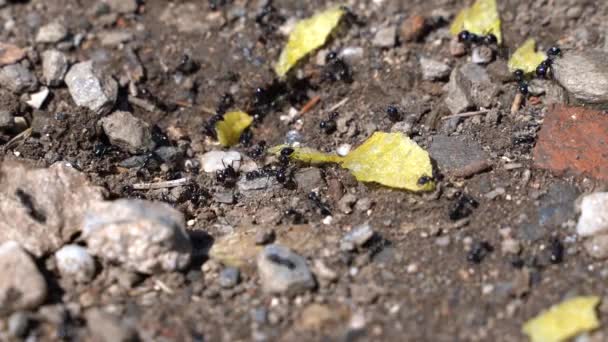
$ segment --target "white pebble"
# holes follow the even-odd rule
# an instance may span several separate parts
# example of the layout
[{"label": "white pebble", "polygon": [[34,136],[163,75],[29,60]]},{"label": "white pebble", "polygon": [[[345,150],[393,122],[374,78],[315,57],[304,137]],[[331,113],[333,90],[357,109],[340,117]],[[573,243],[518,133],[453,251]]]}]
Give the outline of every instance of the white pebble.
[{"label": "white pebble", "polygon": [[347,155],[350,151],[352,146],[349,144],[341,144],[336,150],[336,151],[338,155],[343,157]]},{"label": "white pebble", "polygon": [[588,195],[584,197],[581,203],[581,214],[576,228],[577,232],[580,236],[590,236],[608,232],[608,192],[596,192]]},{"label": "white pebble", "polygon": [[58,269],[62,276],[66,278],[72,278],[78,282],[85,283],[90,281],[95,274],[95,264],[94,260],[84,247],[77,245],[66,245],[56,252],[55,256]]},{"label": "white pebble", "polygon": [[237,171],[239,170],[242,158],[240,153],[236,151],[211,151],[206,153],[201,156],[201,162],[204,172],[209,173],[214,173],[218,171],[223,170],[229,166],[231,166]]}]

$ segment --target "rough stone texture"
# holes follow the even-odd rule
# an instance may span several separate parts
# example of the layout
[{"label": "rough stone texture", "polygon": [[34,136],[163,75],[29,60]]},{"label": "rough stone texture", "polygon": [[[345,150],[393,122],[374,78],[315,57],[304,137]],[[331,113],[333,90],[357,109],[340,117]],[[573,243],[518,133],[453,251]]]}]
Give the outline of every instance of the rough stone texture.
[{"label": "rough stone texture", "polygon": [[577,226],[577,233],[582,236],[588,236],[600,234],[604,234],[608,232],[608,192],[598,192],[587,195],[582,199],[581,206],[581,214]]},{"label": "rough stone texture", "polygon": [[125,43],[132,40],[134,36],[132,32],[124,30],[109,30],[98,33],[98,36],[103,47],[104,46],[116,46],[120,44]]},{"label": "rough stone texture", "polygon": [[604,259],[608,258],[608,235],[605,234],[603,235],[594,236],[584,242],[584,247],[587,253],[592,257],[598,259]]},{"label": "rough stone texture", "polygon": [[475,106],[488,108],[491,107],[498,92],[499,88],[491,79],[485,68],[479,65],[473,63],[469,63],[461,66],[460,71],[467,82],[470,86],[470,90],[471,98]]},{"label": "rough stone texture", "polygon": [[109,313],[104,312],[100,309],[94,308],[85,312],[85,318],[87,322],[87,326],[92,338],[92,341],[105,342],[124,342],[137,341],[137,334],[135,329],[131,323]]},{"label": "rough stone texture", "polygon": [[111,77],[100,77],[92,61],[87,61],[73,65],[66,75],[65,80],[71,95],[75,103],[80,106],[86,107],[100,115],[106,114],[111,111],[116,101],[118,90],[118,83]]},{"label": "rough stone texture", "polygon": [[15,241],[9,241],[0,245],[0,268],[2,271],[0,274],[0,314],[6,314],[16,310],[29,309],[35,308],[45,300],[47,293],[47,286],[44,278],[38,269],[33,259]]},{"label": "rough stone texture", "polygon": [[423,37],[427,30],[426,21],[424,17],[420,15],[414,15],[404,20],[400,26],[400,32],[399,30],[401,40],[406,42],[410,42],[419,40]]},{"label": "rough stone texture", "polygon": [[60,23],[57,22],[53,22],[48,24],[41,27],[40,28],[36,36],[36,43],[57,43],[63,39],[67,36],[68,32],[66,27]]},{"label": "rough stone texture", "polygon": [[129,112],[117,111],[108,116],[101,119],[100,122],[106,135],[108,136],[110,143],[133,154],[143,153],[153,149],[155,144],[152,138],[152,133],[149,125],[144,121],[134,116]]},{"label": "rough stone texture", "polygon": [[104,189],[90,185],[85,176],[65,163],[57,163],[48,168],[34,168],[24,163],[6,160],[0,166],[0,222],[0,242],[15,240],[28,251],[38,257],[57,250],[76,233],[81,225],[84,213],[91,203],[102,199]]},{"label": "rough stone texture", "polygon": [[486,64],[491,63],[494,57],[494,53],[493,51],[490,47],[482,45],[481,46],[474,47],[472,52],[471,61],[476,64]]},{"label": "rough stone texture", "polygon": [[323,187],[325,183],[320,169],[315,167],[310,167],[299,170],[295,173],[294,177],[299,189],[302,189],[302,191],[309,192],[316,188]]},{"label": "rough stone texture", "polygon": [[419,60],[422,72],[422,78],[425,80],[438,80],[446,78],[450,75],[451,70],[450,66],[442,62],[437,61],[426,57],[421,57]]},{"label": "rough stone texture", "polygon": [[107,5],[108,4],[112,11],[125,14],[132,13],[136,11],[138,7],[137,2],[136,0],[106,0]]},{"label": "rough stone texture", "polygon": [[32,91],[36,90],[38,83],[36,76],[27,68],[20,64],[12,64],[0,68],[0,86],[1,86],[15,93],[22,93],[28,91]]},{"label": "rough stone texture", "polygon": [[370,223],[366,223],[353,228],[349,233],[344,236],[340,242],[340,249],[346,251],[353,251],[357,247],[361,247],[366,243],[374,236],[374,232],[371,227]]},{"label": "rough stone texture", "polygon": [[462,74],[458,69],[454,69],[451,74],[447,89],[447,96],[445,100],[446,105],[452,114],[457,114],[465,111],[474,105],[470,92],[471,86],[470,82],[464,78]]},{"label": "rough stone texture", "polygon": [[174,6],[169,6],[164,10],[159,19],[167,25],[175,26],[179,32],[186,33],[205,33],[214,25],[214,21],[219,21],[214,18],[206,18],[200,15],[202,11],[200,7],[195,3],[181,3]]},{"label": "rough stone texture", "polygon": [[279,245],[269,245],[264,248],[257,258],[257,267],[263,289],[266,293],[273,293],[291,295],[295,295],[311,289],[315,287],[315,281],[312,274],[309,269],[304,258],[296,254],[289,249]]},{"label": "rough stone texture", "polygon": [[201,156],[200,160],[203,171],[207,173],[214,173],[221,170],[224,170],[226,167],[231,166],[237,171],[240,169],[242,158],[241,154],[237,151],[209,151]]},{"label": "rough stone texture", "polygon": [[90,281],[95,274],[96,267],[94,260],[84,247],[77,245],[66,245],[55,253],[56,264],[62,277],[74,279],[75,281],[85,283]]},{"label": "rough stone texture", "polygon": [[16,63],[22,59],[26,56],[26,50],[18,47],[18,46],[11,44],[4,43],[0,42],[0,66],[3,66]]},{"label": "rough stone texture", "polygon": [[537,142],[534,151],[534,162],[537,167],[550,170],[556,174],[570,173],[579,175],[584,174],[599,179],[608,180],[608,129],[608,116],[601,112],[579,107],[570,107],[563,105],[557,105],[550,108],[539,133]]},{"label": "rough stone texture", "polygon": [[432,158],[436,161],[439,168],[442,172],[452,172],[466,167],[472,164],[487,160],[488,156],[477,142],[464,138],[452,136],[440,135],[436,135],[433,139],[429,147],[429,152]]},{"label": "rough stone texture", "polygon": [[608,54],[600,51],[586,51],[582,52],[568,51],[561,57],[556,58],[552,66],[553,76],[574,98],[586,103],[608,105],[608,67]]},{"label": "rough stone texture", "polygon": [[0,109],[0,130],[9,129],[13,127],[14,125],[14,118],[12,113],[8,110],[4,109]]},{"label": "rough stone texture", "polygon": [[397,27],[395,26],[390,26],[388,27],[380,28],[376,33],[372,41],[372,45],[376,47],[387,48],[393,47],[396,41]]},{"label": "rough stone texture", "polygon": [[179,211],[163,203],[138,200],[130,200],[122,199],[111,202],[98,202],[89,209],[83,227],[83,236],[91,253],[107,260],[120,263],[128,269],[143,273],[150,274],[160,271],[175,271],[183,269],[189,265],[192,249],[190,239],[185,230],[184,217]]},{"label": "rough stone texture", "polygon": [[59,51],[55,50],[47,50],[42,53],[42,61],[43,77],[42,79],[44,83],[50,86],[57,86],[62,84],[65,76],[68,69],[68,61],[67,56],[63,53]]}]

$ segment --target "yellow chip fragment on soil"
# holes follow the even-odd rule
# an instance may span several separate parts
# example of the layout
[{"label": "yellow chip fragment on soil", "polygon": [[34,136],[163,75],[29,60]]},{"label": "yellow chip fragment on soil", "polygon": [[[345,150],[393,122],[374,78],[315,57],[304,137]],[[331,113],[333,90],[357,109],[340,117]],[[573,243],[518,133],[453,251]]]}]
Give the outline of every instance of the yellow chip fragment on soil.
[{"label": "yellow chip fragment on soil", "polygon": [[298,22],[289,36],[288,41],[281,53],[279,60],[275,66],[275,71],[279,77],[285,76],[290,69],[301,59],[311,52],[322,46],[326,41],[328,37],[340,21],[345,11],[339,6],[335,6],[311,17]]},{"label": "yellow chip fragment on soil", "polygon": [[450,28],[451,35],[457,36],[461,31],[465,30],[478,35],[486,35],[491,33],[495,35],[499,44],[502,44],[501,23],[497,8],[496,0],[477,0],[471,7],[461,10],[454,20]]},{"label": "yellow chip fragment on soil", "polygon": [[224,114],[223,119],[217,122],[215,128],[218,140],[222,146],[228,147],[238,143],[241,135],[251,124],[253,121],[253,117],[242,111],[232,111]]},{"label": "yellow chip fragment on soil", "polygon": [[[415,191],[431,191],[436,186],[430,178],[433,173],[431,161],[428,153],[405,135],[401,133],[392,133],[376,132],[361,145],[344,157],[320,152],[313,149],[294,147],[294,153],[290,155],[290,159],[312,164],[329,163],[337,163],[350,170],[357,180],[364,182],[375,182],[390,187]],[[271,153],[279,154],[284,145],[270,149]]]},{"label": "yellow chip fragment on soil", "polygon": [[538,65],[546,59],[545,53],[536,51],[536,42],[534,38],[529,38],[519,47],[509,59],[508,64],[509,71],[513,72],[518,69],[522,69],[526,75],[535,71]]},{"label": "yellow chip fragment on soil", "polygon": [[599,326],[599,321],[596,314],[595,308],[601,299],[597,296],[581,296],[566,300],[552,307],[525,323],[522,330],[528,336],[532,342],[557,342],[564,341],[581,333],[595,329]]}]

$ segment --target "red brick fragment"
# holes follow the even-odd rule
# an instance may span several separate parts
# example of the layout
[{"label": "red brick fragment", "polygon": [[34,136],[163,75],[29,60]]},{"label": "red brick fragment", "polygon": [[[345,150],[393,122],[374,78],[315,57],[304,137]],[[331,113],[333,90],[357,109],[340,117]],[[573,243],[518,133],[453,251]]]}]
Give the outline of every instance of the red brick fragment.
[{"label": "red brick fragment", "polygon": [[573,107],[562,105],[554,105],[549,110],[538,136],[538,140],[534,152],[534,162],[537,167],[550,170],[558,174],[565,174],[586,175],[597,179],[608,180],[608,114],[598,111],[581,107]]}]

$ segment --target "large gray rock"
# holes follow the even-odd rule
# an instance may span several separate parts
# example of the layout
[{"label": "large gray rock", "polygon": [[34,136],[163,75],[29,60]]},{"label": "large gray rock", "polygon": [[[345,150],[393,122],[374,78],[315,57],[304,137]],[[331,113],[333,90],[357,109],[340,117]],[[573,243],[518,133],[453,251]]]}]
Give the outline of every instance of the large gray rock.
[{"label": "large gray rock", "polygon": [[154,148],[154,142],[149,124],[142,120],[134,116],[128,112],[118,111],[100,120],[105,133],[108,137],[111,144],[115,145],[133,154],[145,152]]},{"label": "large gray rock", "polygon": [[91,253],[108,261],[121,263],[128,269],[142,273],[150,274],[160,271],[175,271],[183,269],[189,265],[192,249],[192,245],[185,229],[184,217],[179,211],[163,203],[138,200],[130,200],[123,199],[111,202],[97,202],[87,213],[83,228],[83,236]]},{"label": "large gray rock", "polygon": [[452,71],[448,85],[448,94],[445,100],[446,105],[452,114],[457,114],[465,111],[473,107],[482,107],[489,108],[493,103],[499,90],[498,86],[492,82],[485,68],[473,63],[468,63]]},{"label": "large gray rock", "polygon": [[65,82],[74,101],[79,106],[86,107],[100,115],[106,114],[111,111],[116,101],[118,90],[118,83],[111,77],[105,77],[101,76],[95,67],[93,61],[87,61],[76,64],[70,68],[65,78]]},{"label": "large gray rock", "polygon": [[20,64],[12,64],[0,68],[0,86],[1,86],[15,93],[22,93],[28,91],[33,91],[37,89],[38,83],[36,76],[27,68]]},{"label": "large gray rock", "polygon": [[567,51],[562,56],[555,59],[552,68],[554,78],[575,98],[583,102],[591,104],[608,104],[608,54],[600,51],[587,51],[583,52]]},{"label": "large gray rock", "polygon": [[295,295],[314,288],[316,283],[310,271],[304,258],[285,247],[278,245],[270,245],[265,247],[263,251],[258,254],[257,261],[257,267],[264,292],[270,293],[290,295]]},{"label": "large gray rock", "polygon": [[50,86],[57,86],[62,84],[68,68],[68,60],[67,56],[63,53],[57,50],[47,50],[42,53],[43,82]]},{"label": "large gray rock", "polygon": [[47,168],[36,168],[22,162],[5,160],[0,166],[0,243],[11,240],[15,240],[28,251],[38,257],[55,251],[72,238],[77,232],[82,223],[84,213],[90,204],[103,198],[103,189],[91,185],[83,174],[73,168],[66,163],[57,163]]},{"label": "large gray rock", "polygon": [[4,315],[13,311],[27,309],[32,309],[43,303],[47,294],[47,286],[44,278],[38,269],[34,261],[29,254],[21,248],[17,242],[9,241],[0,245],[0,268],[2,271],[0,274],[0,314]]},{"label": "large gray rock", "polygon": [[447,86],[447,96],[445,99],[445,104],[452,114],[457,114],[465,111],[474,105],[470,91],[471,86],[469,81],[465,79],[458,69],[454,69],[451,74],[449,82]]}]

